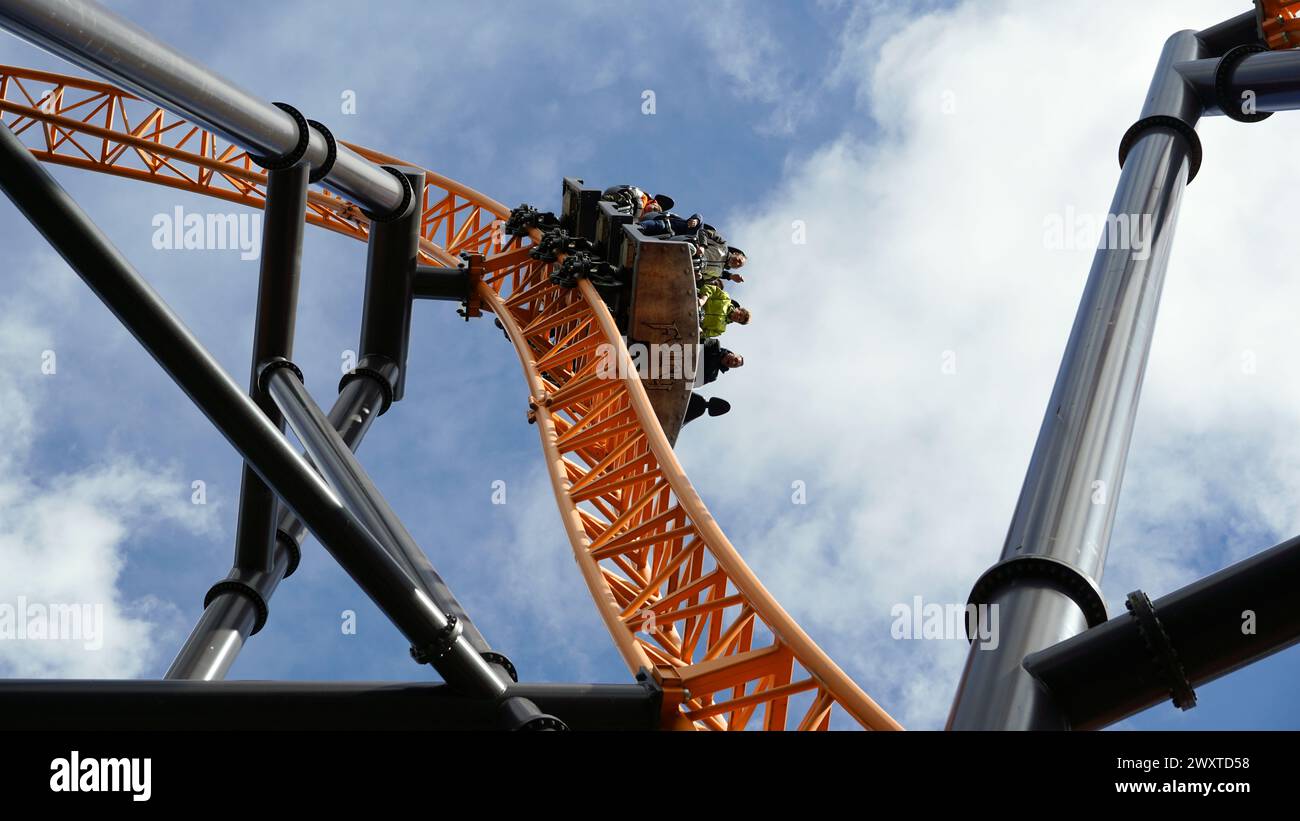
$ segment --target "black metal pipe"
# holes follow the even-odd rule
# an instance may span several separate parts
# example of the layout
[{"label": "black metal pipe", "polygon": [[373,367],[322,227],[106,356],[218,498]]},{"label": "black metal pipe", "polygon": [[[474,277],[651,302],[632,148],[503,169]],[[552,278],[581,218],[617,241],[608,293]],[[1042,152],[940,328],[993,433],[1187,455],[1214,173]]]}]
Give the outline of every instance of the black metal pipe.
[{"label": "black metal pipe", "polygon": [[[420,682],[160,681],[135,680],[0,680],[0,730],[146,731],[151,730],[479,730],[500,728],[500,705],[490,700],[468,698],[447,685]],[[508,690],[510,697],[530,701],[577,730],[659,730],[662,691],[646,677],[638,684],[514,684]]]},{"label": "black metal pipe", "polygon": [[1219,57],[1235,47],[1246,45],[1263,45],[1263,40],[1256,11],[1252,10],[1241,14],[1199,32],[1197,36],[1206,47],[1206,57]]},{"label": "black metal pipe", "polygon": [[[283,419],[274,404],[257,390],[257,376],[259,365],[275,357],[291,358],[292,354],[310,167],[304,160],[289,168],[269,171],[264,212],[258,295],[250,373],[249,394],[276,427],[283,432]],[[269,572],[273,565],[276,500],[270,490],[246,462],[243,466],[236,533],[235,564],[237,569]]]},{"label": "black metal pipe", "polygon": [[292,550],[277,539],[273,553],[273,563],[269,571],[251,571],[234,567],[226,578],[212,587],[205,598],[203,613],[163,677],[170,680],[218,681],[224,679],[247,639],[261,629],[269,615],[269,601],[283,578],[290,573],[297,557],[296,544]]},{"label": "black metal pipe", "polygon": [[1166,700],[1180,687],[1187,691],[1300,642],[1300,608],[1295,600],[1300,589],[1300,536],[1276,546],[1163,597],[1151,604],[1155,620],[1143,621],[1132,611],[1048,648],[1026,656],[1023,667],[1043,685],[1075,729],[1098,729]]},{"label": "black metal pipe", "polygon": [[[391,382],[395,379],[396,365],[390,363],[369,363],[373,367],[354,371],[350,378],[346,376],[340,386],[339,395],[329,414],[329,422],[350,450],[356,451],[374,419],[385,411],[391,400]],[[306,528],[301,519],[282,506],[277,530],[277,541],[300,545],[305,538]]]},{"label": "black metal pipe", "polygon": [[418,299],[458,301],[463,301],[469,297],[469,278],[467,268],[441,268],[421,265],[416,267],[413,283],[413,296]]},{"label": "black metal pipe", "polygon": [[421,582],[424,590],[440,610],[455,616],[465,639],[480,653],[490,651],[489,647],[462,606],[379,491],[346,444],[306,390],[295,370],[272,363],[264,372],[266,391],[289,421],[295,434],[303,444],[312,463],[349,508],[409,574]]},{"label": "black metal pipe", "polygon": [[1220,77],[1221,59],[1200,59],[1181,61],[1176,66],[1177,71],[1191,85],[1204,108],[1205,116],[1224,115],[1222,94],[1231,105],[1240,106],[1245,102],[1243,95],[1249,92],[1251,105],[1255,113],[1267,113],[1300,109],[1300,50],[1267,51],[1246,55],[1234,64],[1228,77]]},{"label": "black metal pipe", "polygon": [[[258,155],[280,157],[292,151],[304,134],[293,116],[233,84],[113,12],[89,0],[5,0],[0,5],[0,26],[28,41],[128,89]],[[333,141],[336,156],[321,184],[374,213],[389,214],[409,205],[410,190],[378,166],[324,135],[319,128],[307,127],[306,159],[318,170],[327,165]],[[416,187],[416,200],[424,188]]]},{"label": "black metal pipe", "polygon": [[[272,569],[266,573],[245,574],[235,567],[227,578],[209,591],[202,615],[165,674],[164,678],[209,681],[224,679],[245,642],[268,618],[270,601],[280,582],[295,571],[300,557],[300,547],[306,535],[306,527],[292,511],[281,506],[275,534]],[[345,381],[329,415],[329,421],[350,449],[355,452],[374,417],[381,412],[390,390],[385,373],[364,373]]]},{"label": "black metal pipe", "polygon": [[[448,620],[337,497],[187,329],[180,320],[6,126],[0,128],[0,186],[19,209],[213,423],[285,504],[301,517],[316,537],[416,647],[435,648],[446,642],[451,626]],[[499,698],[506,688],[479,654],[460,653],[438,658],[438,669],[447,681],[471,696]]]},{"label": "black metal pipe", "polygon": [[[262,369],[261,388],[271,397],[308,453],[310,459],[343,502],[397,563],[421,585],[421,591],[436,605],[438,612],[447,614],[450,629],[436,647],[414,645],[412,651],[417,660],[431,662],[440,670],[449,665],[466,667],[471,658],[485,664],[499,683],[509,684],[512,677],[503,658],[491,653],[490,648],[454,595],[383,498],[358,461],[306,391],[296,367],[284,359],[270,362]],[[509,728],[563,729],[563,725],[524,698],[512,697],[503,700],[501,718]]]},{"label": "black metal pipe", "polygon": [[[368,242],[363,314],[359,348],[362,358],[379,356],[397,364],[397,380],[393,387],[393,402],[403,398],[406,377],[414,278],[418,259],[420,231],[423,209],[417,206],[396,220],[372,223]],[[423,191],[424,173],[421,169],[406,167],[389,167],[399,172],[409,181],[414,191]]]}]

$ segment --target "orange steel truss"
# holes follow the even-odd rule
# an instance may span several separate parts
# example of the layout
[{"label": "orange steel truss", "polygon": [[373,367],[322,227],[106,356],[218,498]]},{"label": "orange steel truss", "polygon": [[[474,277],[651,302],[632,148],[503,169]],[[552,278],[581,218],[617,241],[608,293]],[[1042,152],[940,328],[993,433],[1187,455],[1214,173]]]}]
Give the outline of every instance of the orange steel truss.
[{"label": "orange steel truss", "polygon": [[[575,290],[553,285],[549,278],[553,264],[529,258],[529,240],[509,241],[499,230],[508,208],[446,177],[425,171],[421,251],[424,263],[457,265],[467,253],[472,273],[482,273],[473,302],[497,315],[516,349],[528,385],[528,419],[536,424],[559,511],[581,573],[618,650],[632,672],[649,671],[665,690],[664,726],[676,729],[736,730],[745,728],[827,730],[837,709],[868,729],[902,728],[837,667],[771,596],[728,540],[687,477],[663,433],[614,320],[594,288],[583,279]],[[155,183],[261,209],[267,177],[243,151],[207,131],[112,86],[84,79],[0,65],[0,117],[44,161]],[[362,240],[368,235],[368,220],[354,204],[328,192],[311,191],[306,216],[310,223]],[[349,146],[374,162],[410,165],[372,150]]]},{"label": "orange steel truss", "polygon": [[1277,50],[1287,50],[1300,46],[1300,3],[1293,0],[1258,0],[1258,15],[1262,33],[1270,49]]}]

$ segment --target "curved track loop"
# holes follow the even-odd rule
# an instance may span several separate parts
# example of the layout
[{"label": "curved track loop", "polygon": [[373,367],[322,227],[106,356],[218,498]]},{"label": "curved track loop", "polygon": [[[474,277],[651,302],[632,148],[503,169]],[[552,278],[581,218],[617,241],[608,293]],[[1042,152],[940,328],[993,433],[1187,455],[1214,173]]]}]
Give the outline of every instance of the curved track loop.
[{"label": "curved track loop", "polygon": [[[689,481],[661,429],[611,314],[588,281],[570,290],[550,283],[551,264],[531,259],[528,245],[509,241],[499,231],[508,208],[458,183],[426,170],[421,247],[423,262],[458,265],[462,254],[483,255],[483,277],[477,286],[482,306],[498,315],[519,356],[529,386],[529,419],[537,424],[557,504],[580,570],[620,653],[632,672],[646,671],[665,687],[665,723],[679,729],[829,729],[836,708],[869,729],[901,729],[802,630],[766,590],[722,532]],[[113,86],[72,77],[0,65],[0,118],[44,161],[141,180],[262,208],[266,177],[243,150]],[[313,224],[362,240],[369,222],[355,205],[330,193],[312,190],[306,219]],[[371,161],[407,165],[392,157],[351,145]]]}]

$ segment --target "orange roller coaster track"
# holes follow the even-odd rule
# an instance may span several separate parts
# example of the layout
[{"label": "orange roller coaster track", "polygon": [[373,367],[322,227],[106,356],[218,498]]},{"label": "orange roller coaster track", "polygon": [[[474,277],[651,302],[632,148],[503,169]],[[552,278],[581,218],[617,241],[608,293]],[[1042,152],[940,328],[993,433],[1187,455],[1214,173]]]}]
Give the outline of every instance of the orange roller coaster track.
[{"label": "orange roller coaster track", "polygon": [[[530,258],[526,242],[509,241],[499,229],[509,210],[499,202],[433,172],[425,171],[420,250],[424,263],[455,265],[468,253],[483,272],[474,301],[498,316],[519,357],[528,386],[528,419],[536,424],[564,528],[587,586],[623,660],[634,673],[648,669],[665,691],[664,726],[676,729],[829,729],[837,708],[867,729],[902,729],[819,648],[764,587],[727,538],[686,475],[661,428],[610,311],[588,281],[573,290],[550,283],[552,264]],[[264,207],[267,177],[246,152],[204,129],[113,86],[80,78],[0,65],[0,118],[41,161],[153,183],[257,208]],[[307,202],[307,222],[364,241],[370,221],[355,204],[326,191],[311,191]],[[609,379],[597,365],[610,351],[623,362],[622,378]],[[374,163],[400,163],[395,158],[356,146],[348,146]]]}]

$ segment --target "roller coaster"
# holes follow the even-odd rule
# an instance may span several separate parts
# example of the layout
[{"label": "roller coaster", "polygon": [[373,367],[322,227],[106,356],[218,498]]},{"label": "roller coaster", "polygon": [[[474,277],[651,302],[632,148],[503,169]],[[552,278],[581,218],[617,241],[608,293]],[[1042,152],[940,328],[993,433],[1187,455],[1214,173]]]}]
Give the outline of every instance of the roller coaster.
[{"label": "roller coaster", "polygon": [[[902,729],[797,624],[760,582],[713,518],[673,452],[690,386],[641,378],[627,339],[682,338],[676,318],[696,299],[679,244],[644,238],[577,178],[563,180],[559,216],[513,208],[432,170],[341,139],[288,104],[263,102],[88,0],[0,0],[0,26],[108,81],[0,65],[0,186],[245,458],[234,566],[207,594],[203,615],[162,682],[0,683],[0,701],[59,706],[59,721],[104,723],[85,699],[113,702],[120,727],[201,721],[200,704],[217,723],[274,693],[281,696],[272,722],[348,721],[344,697],[371,710],[354,716],[357,725],[406,724],[417,704],[431,726],[827,730],[839,716],[870,730]],[[1084,507],[1079,489],[1121,477],[1179,197],[1201,162],[1195,123],[1204,112],[1252,122],[1300,104],[1300,59],[1290,49],[1298,4],[1259,3],[1256,10],[1202,32],[1180,32],[1167,43],[1142,117],[1121,143],[1123,173],[1112,213],[1153,213],[1156,233],[1150,261],[1100,249],[1001,560],[975,584],[972,604],[1000,604],[1006,628],[1000,652],[972,651],[949,725],[954,728],[1099,727],[1165,699],[1190,707],[1192,686],[1237,667],[1204,619],[1206,597],[1249,586],[1255,610],[1271,606],[1263,591],[1295,578],[1297,550],[1291,542],[1156,603],[1135,592],[1128,613],[1110,620],[1097,588],[1114,510]],[[415,299],[455,300],[466,320],[492,314],[517,354],[525,381],[519,424],[535,424],[561,522],[588,591],[635,685],[522,685],[512,662],[491,647],[373,485],[352,453],[372,421],[404,396],[411,302]],[[250,387],[239,388],[39,164],[64,166],[205,195],[266,213]],[[223,682],[241,646],[266,624],[273,591],[296,569],[309,530],[410,640],[415,661],[432,664],[447,684],[436,687]],[[359,360],[329,413],[315,405],[290,358],[304,224],[358,239],[368,247]],[[578,244],[625,277],[624,288],[599,287],[573,262]],[[1296,618],[1289,614],[1284,632],[1248,652],[1250,661],[1297,640]],[[1100,657],[1114,674],[1100,691],[1080,685]],[[2,722],[48,726],[52,714],[10,713]],[[1248,116],[1232,108],[1243,89],[1252,91]],[[299,455],[282,434],[287,423],[308,452]],[[610,350],[620,366],[613,378],[600,366]],[[312,706],[295,714],[288,695]]]}]

